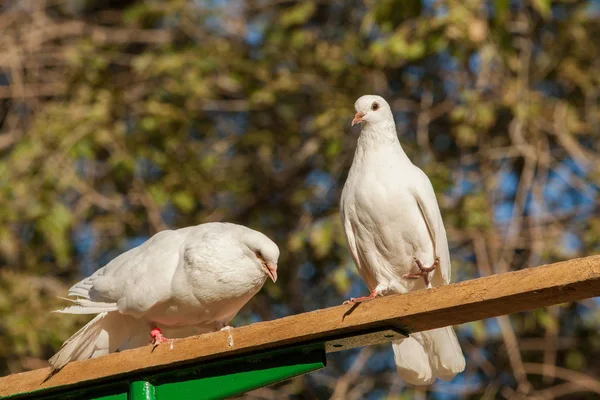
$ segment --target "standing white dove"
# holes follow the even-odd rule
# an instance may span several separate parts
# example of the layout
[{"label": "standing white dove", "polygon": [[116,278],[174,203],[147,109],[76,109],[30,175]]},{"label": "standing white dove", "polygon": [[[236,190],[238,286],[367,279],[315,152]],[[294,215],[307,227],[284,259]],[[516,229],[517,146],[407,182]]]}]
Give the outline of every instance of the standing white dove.
[{"label": "standing white dove", "polygon": [[[351,254],[360,274],[371,292],[370,296],[353,299],[345,303],[354,303],[393,293],[403,293],[450,283],[451,268],[447,238],[433,188],[427,176],[408,159],[399,142],[392,113],[388,104],[381,96],[367,95],[359,98],[355,104],[356,114],[351,125],[360,123],[362,127],[353,162],[341,196],[341,216],[345,234]],[[438,378],[449,380],[465,369],[465,360],[452,326],[413,334],[409,338],[392,342],[397,369],[401,378],[414,385],[428,385]]]},{"label": "standing white dove", "polygon": [[145,345],[150,337],[155,344],[167,341],[166,336],[177,338],[223,329],[246,303],[259,291],[268,277],[276,281],[279,250],[276,244],[262,233],[243,226],[227,223],[207,223],[196,226],[159,232],[141,245],[120,255],[89,277],[72,286],[67,294],[74,297],[74,305],[56,312],[72,314],[98,314],[95,318],[73,335],[49,361],[56,371],[72,360],[81,360]]}]

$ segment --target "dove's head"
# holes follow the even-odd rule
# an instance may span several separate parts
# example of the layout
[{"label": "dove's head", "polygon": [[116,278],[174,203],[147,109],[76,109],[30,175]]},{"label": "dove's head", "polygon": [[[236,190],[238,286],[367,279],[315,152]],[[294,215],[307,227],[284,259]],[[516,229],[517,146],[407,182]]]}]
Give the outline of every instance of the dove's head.
[{"label": "dove's head", "polygon": [[260,268],[271,278],[274,283],[277,279],[277,264],[279,256],[279,248],[274,242],[265,235],[257,231],[249,230],[249,232],[245,234],[242,240],[247,248],[247,254],[256,264]]},{"label": "dove's head", "polygon": [[380,123],[393,122],[393,116],[389,104],[381,96],[373,95],[364,95],[355,102],[355,107],[356,113],[354,118],[352,121],[352,126],[361,123],[361,125],[375,125]]}]

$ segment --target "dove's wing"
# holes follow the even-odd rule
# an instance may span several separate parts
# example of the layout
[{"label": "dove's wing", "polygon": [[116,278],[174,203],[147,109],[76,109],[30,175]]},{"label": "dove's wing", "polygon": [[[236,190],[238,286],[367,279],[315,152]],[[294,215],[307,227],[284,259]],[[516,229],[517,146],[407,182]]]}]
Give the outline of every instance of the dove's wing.
[{"label": "dove's wing", "polygon": [[431,239],[433,243],[436,256],[440,258],[440,267],[435,269],[432,285],[435,287],[445,284],[449,284],[451,279],[451,264],[446,232],[444,226],[443,221],[432,184],[426,174],[418,167],[414,167],[418,174],[417,176],[416,183],[413,187],[413,193],[419,207],[419,210],[425,221]]},{"label": "dove's wing", "polygon": [[340,214],[344,230],[348,245],[351,255],[355,262],[358,267],[360,265],[356,241],[353,228],[350,220],[347,216],[345,212],[344,198],[342,195],[342,201],[340,207]]},{"label": "dove's wing", "polygon": [[[367,284],[368,287],[371,282],[368,277],[364,276],[364,269],[362,266],[357,246],[356,236],[355,235],[351,220],[350,219],[345,211],[344,197],[342,194],[342,200],[340,206],[340,214],[345,235],[346,239],[351,255],[360,274],[363,278]],[[373,290],[370,286],[368,290]]]},{"label": "dove's wing", "polygon": [[75,301],[76,305],[61,311],[71,313],[96,313],[104,311],[117,311],[139,317],[156,304],[168,300],[172,295],[171,282],[177,268],[182,262],[182,256],[180,250],[186,236],[179,231],[163,231],[158,233],[141,245],[122,254],[97,271],[91,276],[74,285],[69,291],[69,296],[81,298]]}]

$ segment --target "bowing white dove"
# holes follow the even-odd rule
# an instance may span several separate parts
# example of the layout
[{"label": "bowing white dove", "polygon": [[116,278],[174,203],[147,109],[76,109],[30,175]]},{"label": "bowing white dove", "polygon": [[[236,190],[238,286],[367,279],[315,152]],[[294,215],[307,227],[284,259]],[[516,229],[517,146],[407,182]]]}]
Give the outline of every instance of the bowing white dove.
[{"label": "bowing white dove", "polygon": [[60,369],[70,361],[91,358],[117,351],[143,346],[152,338],[152,343],[162,343],[169,338],[178,338],[223,329],[246,303],[258,292],[268,278],[277,279],[278,246],[264,234],[246,227],[229,223],[207,223],[196,226],[159,232],[139,246],[120,255],[89,277],[74,285],[68,293],[75,305],[56,312],[72,314],[98,314],[95,318],[67,340],[57,354],[49,360],[54,369]]},{"label": "bowing white dove", "polygon": [[[398,139],[392,112],[387,102],[380,96],[367,95],[359,98],[355,104],[356,114],[351,125],[360,124],[361,130],[351,168],[341,196],[341,216],[345,234],[351,254],[360,274],[371,292],[369,296],[349,300],[350,304],[393,293],[405,293],[420,289],[439,286],[450,282],[451,268],[447,238],[433,188],[427,176],[408,159]],[[452,326],[413,334],[408,338],[392,343],[398,374],[406,381],[416,385],[428,385],[438,378],[449,380],[465,369],[465,360]]]}]

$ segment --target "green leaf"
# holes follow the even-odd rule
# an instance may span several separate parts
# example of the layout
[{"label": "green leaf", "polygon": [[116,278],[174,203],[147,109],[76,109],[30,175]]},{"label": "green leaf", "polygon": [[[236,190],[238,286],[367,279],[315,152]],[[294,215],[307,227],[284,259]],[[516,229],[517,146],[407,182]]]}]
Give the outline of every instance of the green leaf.
[{"label": "green leaf", "polygon": [[331,279],[338,293],[347,293],[351,285],[351,281],[347,273],[346,269],[342,268],[339,268],[335,270]]},{"label": "green leaf", "polygon": [[192,211],[195,207],[195,203],[194,198],[192,194],[186,191],[182,191],[174,194],[172,198],[173,203],[182,211],[188,213]]},{"label": "green leaf", "polygon": [[326,256],[329,252],[334,241],[332,225],[329,221],[325,221],[318,224],[314,226],[310,233],[309,238],[312,247],[315,252],[315,254],[318,258],[322,258]]},{"label": "green leaf", "polygon": [[299,25],[304,23],[310,19],[314,13],[316,9],[316,4],[312,1],[304,1],[293,7],[287,11],[283,13],[280,17],[280,22],[282,26],[287,27],[294,25]]},{"label": "green leaf", "polygon": [[459,125],[456,129],[457,140],[458,144],[462,147],[468,147],[476,145],[478,140],[477,134],[473,127],[466,125]]},{"label": "green leaf", "polygon": [[584,369],[586,364],[586,360],[584,355],[580,351],[576,350],[572,350],[567,353],[566,360],[566,366],[570,369],[576,370],[576,371]]},{"label": "green leaf", "polygon": [[167,202],[169,197],[167,192],[163,186],[159,185],[153,185],[148,188],[148,192],[150,193],[151,197],[158,205],[162,207],[162,206],[166,205]]},{"label": "green leaf", "polygon": [[38,224],[38,228],[45,240],[51,247],[57,263],[61,267],[66,267],[70,259],[70,251],[71,247],[68,234],[73,218],[71,212],[67,207],[60,203],[55,203],[45,216],[41,218]]},{"label": "green leaf", "polygon": [[551,15],[551,0],[532,0],[532,4],[534,8],[544,19],[548,19]]}]

